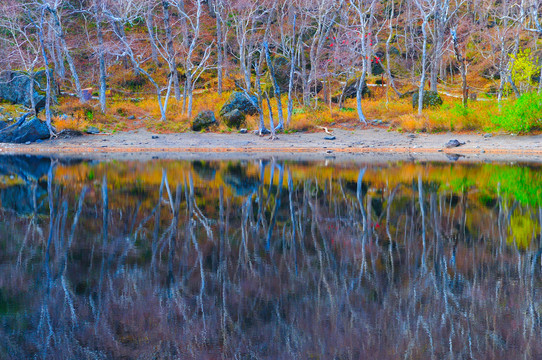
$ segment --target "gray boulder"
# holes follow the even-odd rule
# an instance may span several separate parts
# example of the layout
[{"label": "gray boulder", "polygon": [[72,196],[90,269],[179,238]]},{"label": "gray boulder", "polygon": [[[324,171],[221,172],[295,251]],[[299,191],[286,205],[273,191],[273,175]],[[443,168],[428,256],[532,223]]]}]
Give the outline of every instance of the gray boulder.
[{"label": "gray boulder", "polygon": [[199,131],[217,123],[215,116],[213,111],[202,111],[195,117],[192,123],[192,130],[195,131]]},{"label": "gray boulder", "polygon": [[244,114],[239,111],[238,109],[234,109],[234,110],[223,115],[222,114],[222,119],[227,126],[231,128],[238,128],[245,123],[246,118]]},{"label": "gray boulder", "polygon": [[258,98],[252,94],[250,97],[252,101],[242,92],[234,92],[227,101],[224,105],[220,111],[220,117],[235,110],[239,110],[243,115],[256,115],[258,112],[258,108],[252,104],[258,104]]},{"label": "gray boulder", "polygon": [[94,126],[89,126],[85,131],[87,134],[94,135],[100,134],[101,130]]},{"label": "gray boulder", "polygon": [[465,144],[464,142],[461,142],[455,139],[448,141],[445,145],[446,148],[453,148],[458,147]]},{"label": "gray boulder", "polygon": [[[359,79],[357,78],[351,80],[347,82],[346,86],[337,94],[332,97],[332,101],[335,103],[338,103],[342,93],[342,99],[343,101],[350,98],[355,98],[357,95],[357,90]],[[365,81],[362,90],[362,97],[371,96],[370,91]]]},{"label": "gray boulder", "polygon": [[[443,104],[443,100],[442,99],[437,92],[433,91],[424,91],[423,98],[423,108],[434,107],[435,107],[439,106]],[[417,91],[413,93],[412,98],[412,104],[414,109],[418,108],[418,106],[419,92]]]},{"label": "gray boulder", "polygon": [[44,70],[34,73],[34,81],[26,74],[14,71],[6,71],[0,74],[0,99],[16,104],[24,105],[26,107],[32,107],[32,98],[30,94],[30,88],[32,80],[33,82],[33,94],[35,105],[35,111],[38,112],[45,107],[46,98],[44,94],[46,83],[46,74]]},{"label": "gray boulder", "polygon": [[34,117],[28,120],[30,113],[25,115],[15,123],[7,127],[0,131],[0,143],[21,143],[34,142],[38,140],[48,139],[50,137],[50,133],[46,123]]}]

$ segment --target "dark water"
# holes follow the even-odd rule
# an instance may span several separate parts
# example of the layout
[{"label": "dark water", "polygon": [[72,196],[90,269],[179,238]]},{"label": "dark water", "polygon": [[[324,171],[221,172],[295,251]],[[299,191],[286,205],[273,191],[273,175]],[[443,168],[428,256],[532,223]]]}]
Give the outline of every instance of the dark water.
[{"label": "dark water", "polygon": [[55,161],[46,158],[0,157],[0,359],[533,359],[542,357],[541,241],[542,167],[523,165],[424,163],[354,164],[259,161],[249,162],[117,162]]}]

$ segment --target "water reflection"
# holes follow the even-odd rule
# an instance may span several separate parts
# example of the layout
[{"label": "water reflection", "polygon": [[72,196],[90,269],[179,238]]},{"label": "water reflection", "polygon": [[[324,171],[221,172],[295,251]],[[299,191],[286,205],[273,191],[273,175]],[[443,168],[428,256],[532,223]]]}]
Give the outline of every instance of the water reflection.
[{"label": "water reflection", "polygon": [[265,160],[250,162],[70,162],[32,157],[0,157],[0,358],[85,359],[129,358],[134,359],[238,359],[483,358],[534,358],[542,356],[542,332],[539,314],[542,304],[540,296],[542,169],[530,166],[395,163],[380,165],[302,163]]}]

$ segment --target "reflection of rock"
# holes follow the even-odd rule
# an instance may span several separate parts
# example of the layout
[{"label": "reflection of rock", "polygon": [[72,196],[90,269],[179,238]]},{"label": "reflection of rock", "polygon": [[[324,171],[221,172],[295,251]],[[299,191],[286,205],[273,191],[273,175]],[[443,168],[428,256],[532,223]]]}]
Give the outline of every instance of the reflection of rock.
[{"label": "reflection of rock", "polygon": [[234,192],[237,196],[247,196],[258,190],[260,183],[259,179],[254,176],[250,176],[246,174],[246,169],[240,164],[236,164],[234,165],[228,166],[223,175],[224,182],[231,187]]},{"label": "reflection of rock", "polygon": [[[357,182],[355,181],[345,181],[344,186],[345,190],[349,193],[355,196],[357,196]],[[369,186],[366,182],[362,182],[362,187],[361,185],[362,191],[362,197],[363,197],[367,194],[369,187]]]},{"label": "reflection of rock", "polygon": [[[34,213],[34,193],[32,185],[16,185],[0,190],[0,203],[2,208],[6,210],[11,210],[20,215],[29,215]],[[36,185],[36,191],[35,195],[36,201],[36,206],[39,206],[40,198],[46,195],[46,191],[42,188]]]},{"label": "reflection of rock", "polygon": [[215,179],[216,173],[218,167],[214,164],[209,162],[203,161],[194,161],[192,164],[194,170],[198,175],[201,179],[210,181]]},{"label": "reflection of rock", "polygon": [[14,156],[0,156],[0,175],[16,175],[25,181],[35,180],[36,181],[46,175],[51,165],[51,159],[44,157],[20,155]]},{"label": "reflection of rock", "polygon": [[446,157],[451,161],[456,161],[460,159],[463,155],[457,154],[450,153],[446,154]]}]

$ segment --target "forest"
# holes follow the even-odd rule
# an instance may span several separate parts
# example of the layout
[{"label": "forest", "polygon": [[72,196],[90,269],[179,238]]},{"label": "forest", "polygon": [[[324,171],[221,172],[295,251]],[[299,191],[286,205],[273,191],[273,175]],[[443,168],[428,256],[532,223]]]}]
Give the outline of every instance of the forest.
[{"label": "forest", "polygon": [[46,122],[51,135],[62,129],[84,130],[94,128],[116,131],[144,127],[154,131],[175,132],[191,130],[228,132],[243,128],[262,134],[305,130],[342,123],[381,126],[400,131],[498,131],[526,133],[540,128],[541,91],[540,40],[540,1],[536,0],[259,0],[3,0],[0,6],[0,98],[10,100],[4,88],[19,83],[28,94],[20,106],[42,111],[38,116]]}]

